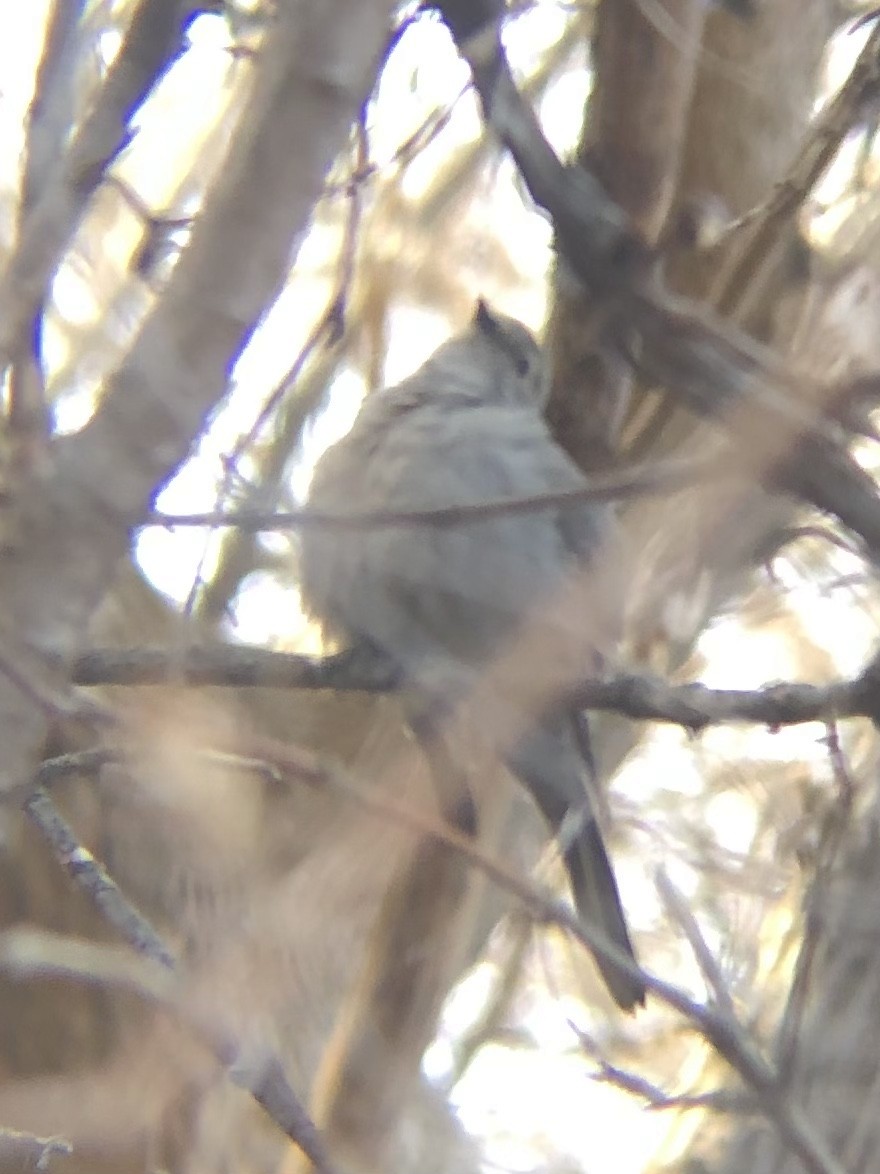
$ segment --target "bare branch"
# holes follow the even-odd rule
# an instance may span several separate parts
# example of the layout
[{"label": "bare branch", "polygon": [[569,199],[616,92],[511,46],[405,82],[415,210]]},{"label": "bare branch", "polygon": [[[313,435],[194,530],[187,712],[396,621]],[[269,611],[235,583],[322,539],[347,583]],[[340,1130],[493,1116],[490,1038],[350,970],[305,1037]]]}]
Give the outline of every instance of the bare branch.
[{"label": "bare branch", "polygon": [[813,983],[814,972],[833,881],[852,811],[854,787],[840,744],[836,724],[829,723],[827,742],[838,793],[837,798],[825,815],[816,854],[815,874],[805,899],[803,936],[785,1008],[777,1030],[774,1051],[776,1064],[782,1080],[786,1082],[792,1080],[801,1040],[801,1031]]},{"label": "bare branch", "polygon": [[767,200],[742,219],[734,229],[734,248],[726,256],[709,292],[709,301],[725,316],[740,304],[755,268],[774,245],[784,227],[797,213],[805,199],[829,166],[859,117],[880,90],[880,25],[866,42],[843,86],[817,117],[794,160]]},{"label": "bare branch", "polygon": [[88,202],[103,177],[104,169],[127,142],[129,119],[178,51],[181,20],[188,0],[141,0],[124,40],[98,96],[60,163],[55,165],[37,203],[33,207],[0,283],[0,369],[20,352],[31,323],[45,295],[65,248],[72,238]]},{"label": "bare branch", "polygon": [[83,890],[108,923],[140,954],[170,969],[174,968],[174,959],[150,923],[124,895],[102,865],[79,841],[72,828],[63,817],[45,791],[37,788],[25,803],[25,811],[51,847],[54,855],[78,888]]},{"label": "bare branch", "polygon": [[[68,947],[55,963],[40,950],[25,950],[22,938],[10,940],[7,935],[0,936],[0,967],[12,973],[50,972],[95,982],[122,982],[152,1000],[167,1000],[170,989],[153,967],[169,972],[177,970],[177,962],[150,923],[116,885],[99,861],[80,844],[75,834],[45,792],[37,788],[25,803],[25,810],[49,844],[57,860],[108,922],[152,967],[138,969],[108,953],[105,947],[82,942],[72,956]],[[243,1046],[214,1023],[190,1015],[188,1019],[224,1066],[231,1069],[230,1077],[250,1093],[288,1137],[303,1151],[321,1174],[336,1174],[318,1131],[288,1081],[278,1058],[273,1055],[264,1056],[257,1067],[238,1065]]]},{"label": "bare branch", "polygon": [[[279,7],[229,163],[211,194],[163,294],[122,368],[114,375],[97,415],[77,435],[54,442],[50,468],[31,480],[21,495],[20,524],[29,541],[21,551],[0,561],[0,594],[18,645],[46,653],[61,677],[90,616],[130,544],[130,527],[144,516],[152,496],[181,463],[226,387],[227,374],[256,321],[283,283],[291,250],[322,187],[327,168],[372,82],[376,58],[384,37],[389,0],[366,5],[344,0],[312,3]],[[14,689],[0,681],[0,723],[7,733],[0,751],[0,790],[26,778],[45,729],[44,718]]]},{"label": "bare branch", "polygon": [[392,691],[399,683],[397,673],[377,656],[353,656],[346,653],[322,658],[283,653],[255,647],[201,645],[183,649],[168,648],[92,649],[80,655],[74,665],[75,684],[83,685],[114,684],[118,685],[161,684],[174,680],[193,685],[225,685],[279,688],[326,688],[383,693]]},{"label": "bare branch", "polygon": [[714,1000],[722,1011],[731,1016],[736,1013],[729,988],[714,957],[709,949],[698,923],[681,893],[674,885],[663,867],[656,869],[655,878],[656,886],[667,912],[679,925],[683,931]]},{"label": "bare branch", "polygon": [[[471,69],[489,123],[512,153],[535,201],[552,215],[560,253],[587,288],[605,300],[607,333],[641,376],[668,389],[695,413],[721,423],[736,440],[745,467],[761,483],[787,492],[839,517],[846,526],[862,536],[874,556],[880,558],[880,504],[873,481],[850,457],[817,414],[801,408],[793,391],[804,380],[784,366],[774,353],[687,300],[672,296],[657,283],[650,250],[630,226],[626,217],[588,170],[565,168],[544,137],[536,117],[516,89],[498,34],[496,5],[447,3],[439,5]],[[871,36],[872,52],[880,52],[879,29]]]},{"label": "bare branch", "polygon": [[[875,720],[880,712],[880,683],[875,661],[858,677],[821,686],[793,682],[772,684],[753,690],[714,689],[698,683],[675,685],[648,676],[628,675],[575,682],[566,692],[580,708],[616,712],[633,720],[665,722],[696,732],[710,725],[740,722],[776,727],[817,721],[861,717]],[[328,689],[382,693],[394,691],[403,683],[392,665],[373,650],[359,649],[324,658],[238,646],[204,645],[186,649],[140,648],[91,649],[78,656],[73,668],[73,682],[80,685],[129,685],[162,684],[171,680],[196,685],[277,688]]]},{"label": "bare branch", "polygon": [[696,72],[701,54],[701,39],[708,6],[701,0],[675,0],[660,6],[639,0],[621,0],[598,6],[594,50],[596,77],[589,105],[582,158],[594,167],[612,197],[630,214],[644,237],[655,242],[664,226],[679,175],[683,142]]},{"label": "bare branch", "polygon": [[32,1134],[3,1129],[0,1132],[0,1162],[5,1168],[19,1170],[33,1169],[37,1171],[43,1171],[50,1168],[53,1158],[70,1156],[72,1149],[69,1142],[60,1137],[39,1137]]},{"label": "bare branch", "polygon": [[[63,151],[74,114],[77,65],[77,34],[85,0],[55,0],[48,15],[43,50],[37,73],[34,94],[28,110],[25,156],[19,205],[18,239],[26,232],[28,219],[41,194],[49,189],[51,175]],[[34,306],[30,321],[17,338],[17,350],[8,381],[8,405],[6,419],[11,451],[6,472],[7,492],[14,493],[17,479],[39,458],[48,442],[51,425],[41,361],[41,337],[43,302],[41,297]]]},{"label": "bare branch", "polygon": [[54,0],[48,19],[44,47],[37,73],[34,94],[28,113],[26,159],[22,184],[21,210],[25,218],[41,194],[46,191],[53,171],[63,153],[64,142],[71,129],[74,106],[76,65],[76,34],[86,0]]},{"label": "bare branch", "polygon": [[164,1003],[173,995],[174,980],[164,963],[136,957],[125,947],[90,941],[32,927],[15,927],[0,932],[0,971],[17,980],[29,980],[39,976],[71,980],[111,988],[127,989],[150,1001]]},{"label": "bare branch", "polygon": [[656,1085],[635,1073],[627,1071],[600,1059],[599,1070],[593,1079],[611,1084],[633,1095],[643,1098],[651,1110],[709,1109],[715,1112],[738,1114],[759,1112],[754,1098],[741,1093],[724,1090],[702,1094],[668,1094]]},{"label": "bare branch", "polygon": [[584,924],[566,904],[549,896],[485,853],[472,839],[450,826],[441,826],[423,814],[364,788],[358,781],[313,754],[270,739],[256,738],[248,748],[257,757],[264,757],[292,781],[319,787],[329,787],[357,803],[363,810],[405,828],[422,839],[431,838],[455,850],[498,885],[516,897],[528,915],[540,923],[557,925],[595,953],[602,954],[640,979],[648,991],[685,1017],[727,1062],[755,1094],[759,1108],[811,1174],[846,1174],[821,1139],[817,1136],[798,1105],[791,1101],[772,1067],[737,1021],[713,1004],[701,1005],[678,987],[639,967],[592,927]]},{"label": "bare branch", "polygon": [[45,760],[40,764],[36,778],[40,788],[50,787],[73,775],[87,775],[96,774],[105,766],[118,761],[120,756],[118,751],[101,747],[96,749],[74,752]]},{"label": "bare branch", "polygon": [[409,524],[418,525],[451,526],[481,518],[535,512],[585,501],[607,501],[662,492],[706,481],[718,481],[726,475],[725,461],[716,454],[712,459],[676,459],[639,465],[627,470],[594,477],[582,488],[550,494],[412,511],[351,511],[343,514],[323,512],[312,509],[280,512],[242,510],[226,513],[215,512],[170,515],[154,511],[146,520],[144,525],[172,527],[232,526],[249,531],[275,531],[313,526],[337,527],[344,530]]}]

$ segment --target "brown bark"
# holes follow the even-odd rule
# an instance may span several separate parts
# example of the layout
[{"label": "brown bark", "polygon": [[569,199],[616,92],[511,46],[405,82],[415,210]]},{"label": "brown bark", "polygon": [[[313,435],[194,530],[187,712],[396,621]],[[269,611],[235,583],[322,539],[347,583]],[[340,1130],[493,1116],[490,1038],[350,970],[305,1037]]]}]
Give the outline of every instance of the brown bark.
[{"label": "brown bark", "polygon": [[[17,540],[7,545],[0,563],[0,589],[4,602],[3,662],[6,667],[0,682],[0,721],[5,727],[0,774],[11,803],[26,789],[51,717],[57,717],[69,660],[81,643],[93,612],[130,545],[130,528],[144,515],[152,497],[188,453],[209,412],[225,391],[227,372],[263,309],[273,299],[286,275],[289,256],[320,191],[327,171],[372,83],[391,5],[323,4],[280,6],[254,67],[254,85],[221,179],[208,196],[186,252],[130,353],[110,381],[98,413],[79,434],[53,443],[44,462],[15,486],[14,525]],[[63,211],[38,249],[44,268],[16,265],[7,273],[3,296],[9,300],[4,339],[15,333],[15,322],[28,316],[54,266],[45,249],[62,245],[70,191],[46,192],[45,208]],[[9,1069],[21,1071],[71,1059],[71,1038],[60,1029],[53,1054],[42,1013],[37,1022],[4,1021],[10,1044],[3,1054]],[[26,836],[18,845],[25,856],[34,852],[34,870],[23,869],[20,855],[7,878],[7,914],[13,918],[36,912],[40,887],[56,892],[49,863]],[[83,1032],[79,1064],[106,1045],[106,1031],[95,1029],[95,1018],[72,1016],[69,1026]],[[49,915],[80,927],[90,924],[79,897]],[[0,1097],[8,1110],[13,1087],[7,1084]],[[62,189],[71,177],[62,167],[57,175]],[[73,164],[87,145],[75,142]]]},{"label": "brown bark", "polygon": [[[29,647],[66,664],[129,542],[129,529],[143,515],[151,498],[187,454],[207,414],[225,390],[227,368],[248,336],[252,323],[281,285],[290,249],[319,192],[327,168],[372,77],[387,12],[380,7],[347,12],[342,4],[339,12],[283,11],[265,52],[232,159],[193,232],[192,241],[130,355],[113,378],[100,411],[80,433],[53,446],[50,470],[19,489],[19,532],[27,536],[25,547],[0,563],[0,589],[5,600],[7,656]],[[0,721],[8,725],[0,766],[7,790],[23,783],[46,728],[46,719],[8,678],[0,687]]]},{"label": "brown bark", "polygon": [[[876,1034],[871,1028],[878,940],[875,912],[877,819],[872,768],[868,789],[829,872],[817,875],[805,899],[804,937],[798,966],[807,973],[805,1004],[789,1041],[791,1069],[783,1068],[785,1092],[825,1151],[846,1170],[873,1170],[876,1152]],[[707,19],[697,80],[690,105],[676,203],[711,194],[720,195],[733,216],[742,215],[770,197],[808,131],[818,65],[836,15],[832,5],[777,2],[755,5],[757,15],[745,23],[719,11]],[[776,502],[758,489],[735,503],[719,494],[686,494],[670,504],[630,510],[638,550],[667,532],[669,580],[654,565],[645,571],[647,608],[659,622],[653,638],[663,645],[664,663],[679,663],[716,602],[735,593],[766,536],[791,519],[791,504]],[[811,373],[876,369],[879,355],[867,324],[877,312],[877,279],[872,271],[851,272],[838,282],[806,286],[790,262],[796,225],[789,221],[757,259],[746,289],[723,307],[756,334],[778,340],[797,366]],[[597,359],[595,311],[573,296],[562,279],[555,310],[554,337],[563,339],[552,419],[559,435],[589,468],[608,460],[617,435],[607,422],[617,417],[620,373]],[[803,1169],[768,1112],[729,1117],[707,1117],[681,1169],[776,1172]],[[632,393],[622,447],[641,455],[691,452],[712,442],[687,413],[664,400],[659,408],[643,388]],[[704,565],[716,576],[688,629],[675,634],[659,613],[682,583],[695,584]],[[723,251],[705,259],[682,252],[667,267],[669,280],[690,293],[705,293],[725,261]],[[623,174],[606,180],[636,210],[640,204],[626,171],[629,160],[622,146],[618,166]],[[637,155],[632,163],[634,177],[645,160]],[[621,19],[618,4],[603,5]],[[642,106],[646,118],[658,98]],[[788,1013],[796,1015],[797,992]]]}]

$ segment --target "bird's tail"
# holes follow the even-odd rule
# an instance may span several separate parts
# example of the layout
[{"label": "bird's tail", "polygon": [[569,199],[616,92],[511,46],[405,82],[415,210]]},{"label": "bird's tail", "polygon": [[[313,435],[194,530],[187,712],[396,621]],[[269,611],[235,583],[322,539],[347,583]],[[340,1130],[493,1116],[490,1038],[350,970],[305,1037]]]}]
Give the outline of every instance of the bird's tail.
[{"label": "bird's tail", "polygon": [[[571,829],[572,837],[563,850],[563,856],[569,876],[578,915],[588,927],[598,931],[635,966],[637,962],[615,878],[596,819],[587,811],[581,819],[579,827]],[[598,968],[614,1000],[623,1010],[630,1011],[645,1001],[645,987],[641,979],[602,954],[598,949],[593,952]],[[567,839],[565,821],[561,829],[561,838]]]},{"label": "bird's tail", "polygon": [[[587,723],[578,715],[567,714],[544,721],[526,737],[511,756],[511,766],[526,785],[557,837],[568,873],[578,914],[587,927],[599,933],[635,966],[636,960],[617,885],[585,781],[585,776],[595,778]],[[606,956],[598,949],[592,949],[598,968],[613,998],[622,1009],[629,1011],[645,1002],[645,986],[640,978]]]}]

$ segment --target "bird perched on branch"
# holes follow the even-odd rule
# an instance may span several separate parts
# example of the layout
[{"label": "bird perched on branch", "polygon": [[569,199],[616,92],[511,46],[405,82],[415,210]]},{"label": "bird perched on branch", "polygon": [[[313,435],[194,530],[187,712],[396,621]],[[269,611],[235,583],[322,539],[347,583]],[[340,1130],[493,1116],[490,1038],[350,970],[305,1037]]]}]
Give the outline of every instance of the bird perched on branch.
[{"label": "bird perched on branch", "polygon": [[[585,499],[469,517],[466,509],[505,499],[522,501],[586,488],[584,476],[552,438],[540,413],[548,387],[542,350],[520,322],[491,313],[481,301],[469,329],[444,344],[408,380],[368,397],[348,434],[324,454],[314,473],[309,503],[317,512],[394,514],[394,520],[345,528],[311,526],[301,536],[301,589],[307,608],[336,638],[382,651],[401,673],[405,682],[447,711],[480,694],[480,725],[492,727],[492,714],[517,718],[499,738],[496,750],[529,791],[558,838],[580,918],[634,963],[635,959],[616,884],[589,795],[591,766],[583,721],[558,694],[520,704],[520,686],[541,675],[541,656],[573,660],[568,686],[589,673],[589,658],[602,636],[596,592],[584,591],[583,625],[561,615],[557,597],[600,555],[608,508]],[[638,977],[595,950],[596,962],[615,1001],[627,1010],[644,1001],[644,986]],[[442,524],[405,515],[444,507],[459,508],[462,515]],[[518,655],[517,638],[528,629],[532,637],[527,654]]]}]

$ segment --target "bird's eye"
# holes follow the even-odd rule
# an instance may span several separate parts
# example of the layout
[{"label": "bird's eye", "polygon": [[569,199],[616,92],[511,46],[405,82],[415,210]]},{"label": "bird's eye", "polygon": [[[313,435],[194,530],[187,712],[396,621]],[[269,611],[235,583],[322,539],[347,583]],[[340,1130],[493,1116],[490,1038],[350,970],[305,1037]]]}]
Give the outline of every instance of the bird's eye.
[{"label": "bird's eye", "polygon": [[531,364],[527,356],[524,355],[517,358],[515,362],[515,369],[517,374],[521,377],[526,376],[529,372]]}]

